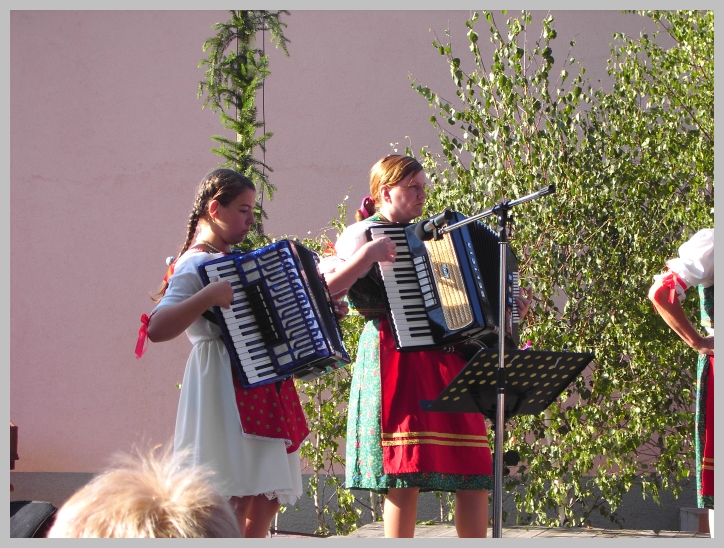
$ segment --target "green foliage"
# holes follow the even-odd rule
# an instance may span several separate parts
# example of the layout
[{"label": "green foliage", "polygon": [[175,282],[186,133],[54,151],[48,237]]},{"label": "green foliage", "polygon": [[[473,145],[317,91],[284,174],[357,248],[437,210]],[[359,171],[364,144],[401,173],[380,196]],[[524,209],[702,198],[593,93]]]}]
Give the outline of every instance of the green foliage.
[{"label": "green foliage", "polygon": [[[346,405],[349,400],[352,370],[350,365],[312,381],[294,381],[302,398],[302,404],[311,433],[300,449],[300,456],[312,470],[307,493],[313,500],[317,514],[318,526],[315,532],[321,534],[347,534],[359,527],[361,510],[354,504],[356,499],[350,490],[346,489],[338,475],[343,475],[345,460],[339,444],[346,436]],[[302,243],[322,256],[328,253],[333,244],[327,235],[327,231],[336,231],[334,238],[344,229],[347,217],[347,207],[342,203],[339,207],[339,217],[316,238],[304,238]],[[362,317],[349,315],[341,323],[345,346],[354,363],[359,337],[364,323]]]},{"label": "green foliage", "polygon": [[265,131],[264,120],[257,120],[256,92],[263,86],[264,79],[271,73],[268,67],[268,57],[263,50],[256,47],[256,34],[260,31],[270,31],[270,39],[288,55],[287,45],[289,40],[282,34],[287,25],[280,20],[282,14],[288,15],[289,11],[230,10],[231,20],[211,26],[218,33],[204,42],[203,51],[208,53],[208,58],[200,61],[199,67],[206,67],[205,80],[198,83],[198,98],[205,96],[202,108],[209,106],[214,112],[218,112],[224,128],[237,134],[235,141],[219,134],[212,136],[212,140],[220,144],[211,151],[225,159],[222,165],[236,170],[247,176],[256,184],[258,191],[257,204],[254,212],[256,220],[253,231],[241,246],[241,250],[250,250],[270,242],[264,233],[263,222],[267,217],[263,209],[263,200],[265,195],[272,199],[276,187],[268,181],[267,171],[273,171],[265,162],[254,156],[255,147],[265,152],[266,142],[274,133]]},{"label": "green foliage", "polygon": [[450,522],[454,522],[455,498],[455,494],[453,493],[436,491],[434,493],[439,502],[440,508],[440,523]]},{"label": "green foliage", "polygon": [[[692,469],[693,403],[695,355],[672,334],[645,297],[653,275],[663,270],[665,259],[675,255],[677,246],[696,230],[713,224],[713,12],[640,12],[662,30],[635,38],[617,34],[608,71],[614,81],[612,91],[594,90],[584,78],[585,70],[572,58],[573,41],[555,64],[552,48],[557,35],[552,16],[545,17],[540,38],[526,35],[532,19],[525,10],[519,18],[509,18],[502,30],[491,13],[483,12],[494,49],[491,62],[485,63],[478,45],[477,13],[466,23],[471,60],[456,58],[450,44],[432,43],[448,64],[457,90],[455,102],[446,101],[423,84],[411,83],[436,111],[430,120],[439,131],[442,155],[434,155],[424,146],[419,154],[434,185],[427,200],[427,214],[439,213],[446,205],[469,216],[493,206],[499,200],[521,197],[553,183],[557,194],[519,206],[512,214],[522,221],[515,226],[513,245],[519,257],[521,277],[534,287],[536,300],[525,322],[523,336],[538,348],[595,352],[595,364],[566,389],[546,420],[541,416],[518,416],[510,421],[506,448],[519,451],[523,463],[506,480],[506,489],[514,492],[521,522],[556,525],[562,508],[567,525],[589,524],[592,511],[620,523],[616,508],[635,482],[640,482],[644,494],[657,500],[663,488],[677,495]],[[660,46],[659,31],[673,38],[673,47]],[[696,302],[688,303],[692,316]]]}]

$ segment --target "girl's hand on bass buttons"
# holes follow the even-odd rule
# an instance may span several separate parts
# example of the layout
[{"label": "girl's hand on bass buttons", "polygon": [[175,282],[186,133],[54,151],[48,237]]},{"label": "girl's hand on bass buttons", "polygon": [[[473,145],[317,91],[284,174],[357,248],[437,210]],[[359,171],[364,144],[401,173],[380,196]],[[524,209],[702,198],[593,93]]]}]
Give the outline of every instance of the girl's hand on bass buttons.
[{"label": "girl's hand on bass buttons", "polygon": [[526,315],[533,300],[532,295],[532,287],[528,287],[520,291],[520,296],[516,297],[515,298],[519,316],[521,322]]},{"label": "girl's hand on bass buttons", "polygon": [[334,309],[336,316],[338,320],[343,320],[347,315],[349,311],[349,307],[346,301],[342,300],[347,293],[348,289],[345,289],[331,296]]}]

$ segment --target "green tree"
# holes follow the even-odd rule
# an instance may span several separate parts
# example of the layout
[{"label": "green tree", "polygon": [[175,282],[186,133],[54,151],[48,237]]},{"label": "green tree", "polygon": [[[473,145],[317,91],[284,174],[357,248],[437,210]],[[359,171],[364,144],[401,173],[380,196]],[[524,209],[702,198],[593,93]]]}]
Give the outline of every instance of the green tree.
[{"label": "green tree", "polygon": [[572,54],[573,41],[557,65],[552,55],[557,34],[552,16],[544,18],[540,38],[526,35],[532,19],[526,11],[500,28],[491,13],[484,12],[493,48],[492,61],[486,64],[478,44],[477,13],[466,23],[472,66],[453,55],[451,44],[432,43],[449,65],[457,96],[450,102],[418,82],[411,84],[438,111],[430,120],[439,131],[442,154],[432,154],[426,146],[419,152],[434,185],[427,202],[427,214],[439,213],[446,205],[471,216],[505,198],[517,198],[553,183],[557,194],[518,207],[513,245],[520,259],[521,277],[533,284],[537,300],[524,325],[523,336],[541,349],[595,352],[595,364],[571,385],[545,416],[519,416],[509,421],[506,448],[519,451],[523,462],[506,481],[506,490],[513,492],[519,511],[518,522],[588,524],[593,511],[621,524],[615,508],[636,482],[656,501],[662,488],[677,495],[692,466],[694,355],[673,336],[645,298],[653,276],[692,232],[713,223],[713,12],[639,12],[660,30],[634,38],[617,33],[608,70],[614,82],[612,90],[593,89]]},{"label": "green tree", "polygon": [[268,56],[256,44],[256,36],[259,31],[270,31],[270,39],[288,55],[287,45],[289,41],[284,35],[283,30],[288,25],[280,20],[282,14],[288,15],[289,11],[239,10],[230,10],[231,20],[213,25],[216,34],[204,42],[203,51],[208,53],[208,57],[200,61],[199,67],[206,67],[205,80],[198,83],[198,98],[204,97],[203,107],[209,106],[214,112],[218,112],[224,128],[237,134],[235,140],[221,135],[213,135],[211,139],[220,145],[211,151],[225,159],[223,166],[237,170],[250,178],[257,185],[258,193],[255,211],[256,222],[253,231],[242,245],[242,249],[252,249],[270,242],[264,233],[263,222],[267,217],[263,209],[263,201],[265,196],[272,200],[276,187],[269,182],[267,172],[273,171],[266,163],[255,156],[255,148],[259,148],[264,156],[266,143],[273,133],[266,130],[264,120],[257,120],[257,91],[264,86],[264,80],[271,72],[268,66]]},{"label": "green tree", "polygon": [[[352,370],[351,365],[311,381],[295,380],[298,391],[303,395],[302,404],[310,430],[310,435],[300,448],[300,456],[311,469],[307,493],[314,505],[317,519],[316,534],[347,534],[359,527],[361,511],[358,500],[351,491],[345,488],[341,480],[345,459],[340,449],[340,442],[346,438],[346,406],[349,398]],[[330,252],[333,244],[327,232],[336,232],[335,239],[344,228],[347,217],[347,208],[345,203],[339,205],[337,218],[316,238],[305,238],[302,243],[322,256]],[[360,333],[364,324],[362,317],[349,315],[341,323],[345,347],[354,363]]]}]

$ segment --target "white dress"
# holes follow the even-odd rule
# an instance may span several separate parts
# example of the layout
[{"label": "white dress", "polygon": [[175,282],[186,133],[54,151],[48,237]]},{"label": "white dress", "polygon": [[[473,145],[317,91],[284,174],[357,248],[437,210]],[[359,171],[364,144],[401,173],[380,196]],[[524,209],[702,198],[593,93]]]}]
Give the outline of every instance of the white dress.
[{"label": "white dress", "polygon": [[[230,358],[222,339],[220,327],[199,316],[185,332],[194,347],[187,362],[182,385],[175,429],[174,451],[190,451],[190,464],[205,466],[214,472],[212,481],[220,494],[227,497],[266,494],[270,499],[277,497],[282,504],[294,504],[302,492],[301,467],[298,451],[288,454],[283,440],[257,438],[246,435],[242,429],[235,397]],[[193,249],[188,251],[177,261],[165,295],[154,310],[183,301],[203,288],[203,283],[198,272],[198,265],[221,256]]]}]

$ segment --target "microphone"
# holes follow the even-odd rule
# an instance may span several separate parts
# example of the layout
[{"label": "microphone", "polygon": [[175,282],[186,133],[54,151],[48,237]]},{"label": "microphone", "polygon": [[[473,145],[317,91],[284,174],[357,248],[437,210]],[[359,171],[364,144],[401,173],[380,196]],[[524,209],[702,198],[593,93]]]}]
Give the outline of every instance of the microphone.
[{"label": "microphone", "polygon": [[435,236],[437,230],[445,226],[452,219],[453,213],[450,209],[446,208],[443,212],[429,219],[416,223],[414,230],[414,234],[419,240],[424,241],[432,240]]}]

